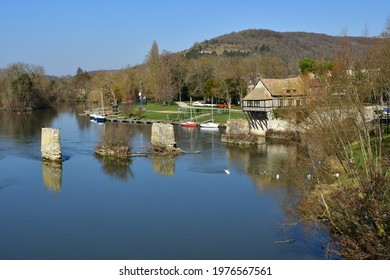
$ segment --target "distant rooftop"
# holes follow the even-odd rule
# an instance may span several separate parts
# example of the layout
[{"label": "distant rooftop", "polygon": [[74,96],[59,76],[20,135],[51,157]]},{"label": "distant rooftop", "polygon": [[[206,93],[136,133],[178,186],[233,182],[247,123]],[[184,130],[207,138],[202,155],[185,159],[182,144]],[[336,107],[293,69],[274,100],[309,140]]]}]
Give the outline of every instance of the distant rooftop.
[{"label": "distant rooftop", "polygon": [[304,83],[301,77],[293,77],[295,78],[279,79],[260,79],[252,90],[248,95],[243,98],[243,100],[270,100],[276,97],[288,97],[301,96],[306,95],[305,90]]}]

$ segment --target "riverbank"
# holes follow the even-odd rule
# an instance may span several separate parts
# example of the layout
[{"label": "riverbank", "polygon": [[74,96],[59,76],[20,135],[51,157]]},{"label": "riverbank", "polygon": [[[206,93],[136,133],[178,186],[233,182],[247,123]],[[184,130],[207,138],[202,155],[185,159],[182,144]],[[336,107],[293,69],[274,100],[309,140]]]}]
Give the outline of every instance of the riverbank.
[{"label": "riverbank", "polygon": [[[315,221],[330,231],[333,237],[327,248],[328,254],[335,254],[345,259],[389,259],[390,245],[390,222],[389,218],[390,208],[390,195],[389,191],[390,175],[390,135],[381,136],[381,149],[373,155],[377,162],[368,161],[361,144],[356,143],[352,145],[353,155],[346,163],[334,157],[332,163],[329,157],[326,162],[317,163],[317,170],[321,170],[322,174],[318,173],[310,175],[307,180],[312,182],[312,186],[306,189],[297,207],[297,212],[303,221]],[[378,138],[373,138],[370,142],[377,142]],[[375,167],[375,163],[381,165]]]},{"label": "riverbank", "polygon": [[[198,122],[204,122],[212,120],[222,126],[225,125],[228,119],[233,118],[241,119],[245,117],[240,107],[236,106],[231,108],[230,110],[226,108],[215,108],[213,114],[212,113],[211,108],[203,107],[181,107],[175,103],[167,104],[167,105],[156,102],[147,102],[147,104],[141,104],[131,105],[131,108],[123,108],[116,112],[111,108],[108,107],[104,109],[106,118],[107,120],[112,122],[135,123],[141,123],[149,124],[157,122],[170,123],[176,125],[183,121],[190,119],[190,110],[193,110],[193,119]],[[91,109],[84,110],[84,114],[89,116],[91,114],[101,109]],[[129,111],[126,114],[125,111]]]}]

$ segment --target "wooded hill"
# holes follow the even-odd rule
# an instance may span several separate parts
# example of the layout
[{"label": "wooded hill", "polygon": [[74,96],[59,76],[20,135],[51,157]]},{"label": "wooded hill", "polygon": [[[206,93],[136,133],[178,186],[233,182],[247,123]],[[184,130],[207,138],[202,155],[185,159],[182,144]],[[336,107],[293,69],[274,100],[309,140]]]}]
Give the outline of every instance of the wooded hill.
[{"label": "wooded hill", "polygon": [[378,38],[341,36],[333,36],[322,34],[302,32],[279,32],[262,29],[252,29],[238,32],[234,32],[204,41],[200,43],[195,43],[194,46],[187,50],[185,56],[188,58],[196,58],[203,55],[245,56],[256,54],[263,55],[271,54],[282,59],[289,70],[289,74],[298,74],[299,70],[298,65],[300,60],[304,58],[311,58],[321,61],[332,61],[338,52],[347,45],[351,49],[352,55],[357,58],[361,57],[366,49],[374,44]]}]

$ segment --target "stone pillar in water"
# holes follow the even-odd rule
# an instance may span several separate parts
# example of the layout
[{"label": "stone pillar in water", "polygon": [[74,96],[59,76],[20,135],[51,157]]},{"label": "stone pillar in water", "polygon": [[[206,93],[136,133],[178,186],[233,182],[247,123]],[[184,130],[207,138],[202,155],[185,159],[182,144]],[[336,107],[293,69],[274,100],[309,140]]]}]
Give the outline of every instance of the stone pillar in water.
[{"label": "stone pillar in water", "polygon": [[61,162],[62,160],[62,155],[60,141],[60,134],[59,129],[47,128],[42,128],[41,147],[41,152],[43,161],[44,160],[56,162]]},{"label": "stone pillar in water", "polygon": [[242,135],[251,133],[250,132],[250,130],[249,125],[247,120],[233,119],[229,120],[227,122],[226,134],[231,135],[238,135],[242,134]]},{"label": "stone pillar in water", "polygon": [[168,149],[171,149],[177,146],[175,141],[173,125],[171,124],[157,123],[153,123],[152,125],[151,142],[152,146],[155,146],[164,147]]}]

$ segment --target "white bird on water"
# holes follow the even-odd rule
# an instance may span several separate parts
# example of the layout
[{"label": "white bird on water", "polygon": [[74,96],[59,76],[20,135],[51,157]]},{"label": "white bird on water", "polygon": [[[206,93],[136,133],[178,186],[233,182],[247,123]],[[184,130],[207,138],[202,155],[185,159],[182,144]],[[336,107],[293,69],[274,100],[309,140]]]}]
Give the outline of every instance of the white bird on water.
[{"label": "white bird on water", "polygon": [[226,169],[224,170],[227,175],[230,175],[230,170],[228,169]]},{"label": "white bird on water", "polygon": [[279,174],[276,174],[276,179],[279,180],[280,176]]}]

